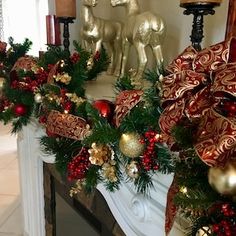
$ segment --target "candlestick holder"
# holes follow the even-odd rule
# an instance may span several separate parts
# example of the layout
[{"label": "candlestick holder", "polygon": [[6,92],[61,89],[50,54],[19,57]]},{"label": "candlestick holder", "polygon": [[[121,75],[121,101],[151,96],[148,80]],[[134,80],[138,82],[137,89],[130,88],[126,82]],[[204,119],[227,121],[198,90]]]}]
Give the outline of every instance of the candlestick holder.
[{"label": "candlestick holder", "polygon": [[188,15],[193,14],[193,19],[192,30],[190,38],[192,43],[192,46],[198,51],[202,50],[201,49],[201,44],[203,37],[204,39],[203,30],[204,27],[203,20],[204,15],[209,15],[207,14],[214,15],[215,13],[214,7],[215,9],[215,7],[220,5],[220,3],[214,2],[192,2],[190,3],[182,3],[181,2],[180,7],[186,8],[183,13],[184,15]]},{"label": "candlestick holder", "polygon": [[64,40],[63,38],[64,51],[68,53],[69,54],[70,54],[69,50],[70,42],[69,37],[70,39],[69,29],[69,25],[70,23],[74,23],[74,19],[76,18],[73,17],[58,17],[60,23],[63,23],[63,36]]}]

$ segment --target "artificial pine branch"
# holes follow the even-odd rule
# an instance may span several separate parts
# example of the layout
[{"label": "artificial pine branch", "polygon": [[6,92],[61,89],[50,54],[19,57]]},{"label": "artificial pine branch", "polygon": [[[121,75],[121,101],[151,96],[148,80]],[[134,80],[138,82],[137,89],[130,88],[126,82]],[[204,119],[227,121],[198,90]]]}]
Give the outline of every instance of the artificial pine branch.
[{"label": "artificial pine branch", "polygon": [[150,176],[147,172],[143,171],[139,174],[141,175],[136,179],[134,181],[134,185],[138,193],[140,193],[146,195],[150,195],[150,189],[154,187],[153,184],[152,180],[152,176]]},{"label": "artificial pine branch", "polygon": [[86,145],[91,146],[91,144],[95,142],[95,143],[104,144],[109,144],[114,143],[118,141],[120,136],[118,131],[114,128],[110,126],[107,122],[104,122],[100,123],[96,123],[96,124],[92,129],[92,134],[87,137],[83,140],[83,144]]},{"label": "artificial pine branch", "polygon": [[158,171],[164,174],[169,174],[174,172],[174,168],[173,155],[172,156],[168,148],[158,144],[155,146],[157,147],[155,151],[156,151],[157,159],[158,165],[159,163],[159,167]]},{"label": "artificial pine branch", "polygon": [[43,84],[43,85],[40,89],[40,93],[43,95],[51,93],[59,95],[61,90],[59,86],[54,84],[50,84],[46,83],[47,84]]},{"label": "artificial pine branch", "polygon": [[97,77],[101,72],[106,71],[110,62],[108,55],[106,52],[105,48],[102,46],[98,59],[95,58],[94,64],[91,70],[89,70],[87,76],[87,80],[91,80]]},{"label": "artificial pine branch", "polygon": [[191,124],[189,120],[185,119],[186,120],[183,120],[178,124],[173,127],[171,131],[171,134],[175,139],[178,145],[183,149],[187,149],[193,147],[194,140],[196,131],[196,128],[197,124],[192,123]]},{"label": "artificial pine branch", "polygon": [[220,200],[219,196],[210,189],[207,192],[203,190],[198,188],[194,189],[191,189],[187,188],[187,193],[184,193],[180,192],[175,195],[174,201],[177,207],[178,206],[179,206],[184,209],[195,209],[203,211],[211,206],[216,202]]},{"label": "artificial pine branch", "polygon": [[[157,114],[159,113],[155,108],[153,111],[153,107],[145,107],[143,103],[140,103],[138,106],[134,107],[130,113],[123,119],[120,126],[120,130],[123,132],[131,132],[133,131],[139,133],[143,133],[151,128],[157,127],[158,125],[158,116]],[[151,113],[154,112],[153,114]],[[155,113],[156,110],[156,114]]]},{"label": "artificial pine branch", "polygon": [[144,79],[150,82],[151,82],[154,86],[159,79],[159,76],[162,74],[164,77],[164,72],[163,68],[160,68],[160,72],[159,70],[152,70],[148,69],[148,70],[144,72]]},{"label": "artificial pine branch", "polygon": [[125,90],[132,90],[134,89],[134,85],[132,85],[130,76],[128,75],[124,75],[126,76],[121,77],[116,80],[115,85],[114,84],[115,89],[118,93]]},{"label": "artificial pine branch", "polygon": [[8,71],[9,73],[11,69],[15,63],[18,59],[26,54],[30,49],[32,45],[32,42],[28,39],[26,38],[23,43],[14,43],[14,39],[11,37],[9,37],[8,41],[11,47],[8,51],[6,56],[5,54],[4,56],[6,57],[3,59],[4,64],[7,66],[8,69]]},{"label": "artificial pine branch", "polygon": [[40,59],[39,58],[38,64],[45,69],[48,70],[48,65],[53,65],[57,63],[58,61],[63,59],[68,58],[68,57],[64,50],[61,49],[61,47],[52,45],[51,45],[49,46],[48,46],[47,50]]},{"label": "artificial pine branch", "polygon": [[89,194],[94,191],[97,185],[101,180],[99,173],[99,166],[93,165],[91,165],[86,174],[85,183],[84,188],[85,192]]},{"label": "artificial pine branch", "polygon": [[18,133],[20,130],[30,122],[30,118],[31,112],[30,114],[22,116],[13,120],[12,123],[12,128],[11,133],[14,134]]},{"label": "artificial pine branch", "polygon": [[118,181],[114,182],[111,182],[104,179],[103,181],[106,188],[109,192],[113,192],[117,190],[119,190],[120,182],[118,178]]},{"label": "artificial pine branch", "polygon": [[61,137],[56,138],[54,137],[43,136],[40,140],[40,145],[45,153],[52,155],[55,155],[56,159],[56,167],[58,171],[62,174],[65,174],[67,170],[67,166],[68,164],[72,159],[72,158],[78,154],[82,146],[80,141],[73,140]]}]

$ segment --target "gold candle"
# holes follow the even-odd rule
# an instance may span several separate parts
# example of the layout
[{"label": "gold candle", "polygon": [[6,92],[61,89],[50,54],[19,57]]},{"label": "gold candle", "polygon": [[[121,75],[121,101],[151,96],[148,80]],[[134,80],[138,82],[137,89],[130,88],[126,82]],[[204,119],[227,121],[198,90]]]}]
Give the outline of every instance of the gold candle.
[{"label": "gold candle", "polygon": [[76,18],[76,0],[57,0],[55,1],[56,9],[56,16],[59,17],[69,17]]},{"label": "gold candle", "polygon": [[203,3],[212,3],[219,4],[223,1],[221,0],[180,0],[180,4],[193,3],[200,3],[198,4]]}]

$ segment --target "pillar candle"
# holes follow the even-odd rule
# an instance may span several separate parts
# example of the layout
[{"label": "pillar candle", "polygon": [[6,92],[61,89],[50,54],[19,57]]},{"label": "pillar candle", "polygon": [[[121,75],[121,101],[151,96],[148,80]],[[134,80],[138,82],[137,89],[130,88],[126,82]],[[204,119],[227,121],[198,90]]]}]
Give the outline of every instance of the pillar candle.
[{"label": "pillar candle", "polygon": [[56,16],[59,17],[70,17],[75,18],[76,16],[76,0],[55,0],[56,6]]},{"label": "pillar candle", "polygon": [[191,3],[214,3],[219,4],[223,1],[221,0],[180,0],[180,4]]},{"label": "pillar candle", "polygon": [[61,45],[60,30],[60,25],[59,21],[56,17],[55,15],[47,15],[46,17],[46,21],[47,39],[47,45],[54,45],[58,46]]}]

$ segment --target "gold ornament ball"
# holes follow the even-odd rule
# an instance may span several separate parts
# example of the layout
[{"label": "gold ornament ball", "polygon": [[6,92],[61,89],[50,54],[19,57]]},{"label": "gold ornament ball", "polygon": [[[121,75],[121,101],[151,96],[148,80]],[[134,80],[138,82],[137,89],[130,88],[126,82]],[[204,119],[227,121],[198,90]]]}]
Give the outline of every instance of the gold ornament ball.
[{"label": "gold ornament ball", "polygon": [[0,91],[2,91],[3,90],[6,79],[2,77],[0,77]]},{"label": "gold ornament ball", "polygon": [[128,176],[135,179],[139,177],[139,172],[138,163],[135,161],[131,161],[130,164],[128,164],[126,168],[126,172]]},{"label": "gold ornament ball", "polygon": [[41,103],[42,101],[42,95],[40,93],[36,93],[34,97],[35,102],[37,103]]},{"label": "gold ornament ball", "polygon": [[126,133],[122,134],[122,135],[119,142],[119,146],[120,150],[124,155],[128,157],[133,158],[139,157],[142,153],[144,149],[144,144],[143,144],[140,142],[141,136],[138,134],[134,132],[129,132],[131,133]]},{"label": "gold ornament ball", "polygon": [[93,57],[90,57],[87,62],[87,69],[90,70],[92,69],[94,65],[94,61]]},{"label": "gold ornament ball", "polygon": [[234,196],[236,195],[236,161],[229,161],[225,166],[224,168],[216,167],[212,167],[209,169],[208,176],[208,181],[209,183],[212,187],[214,189],[219,193],[223,195]]}]

